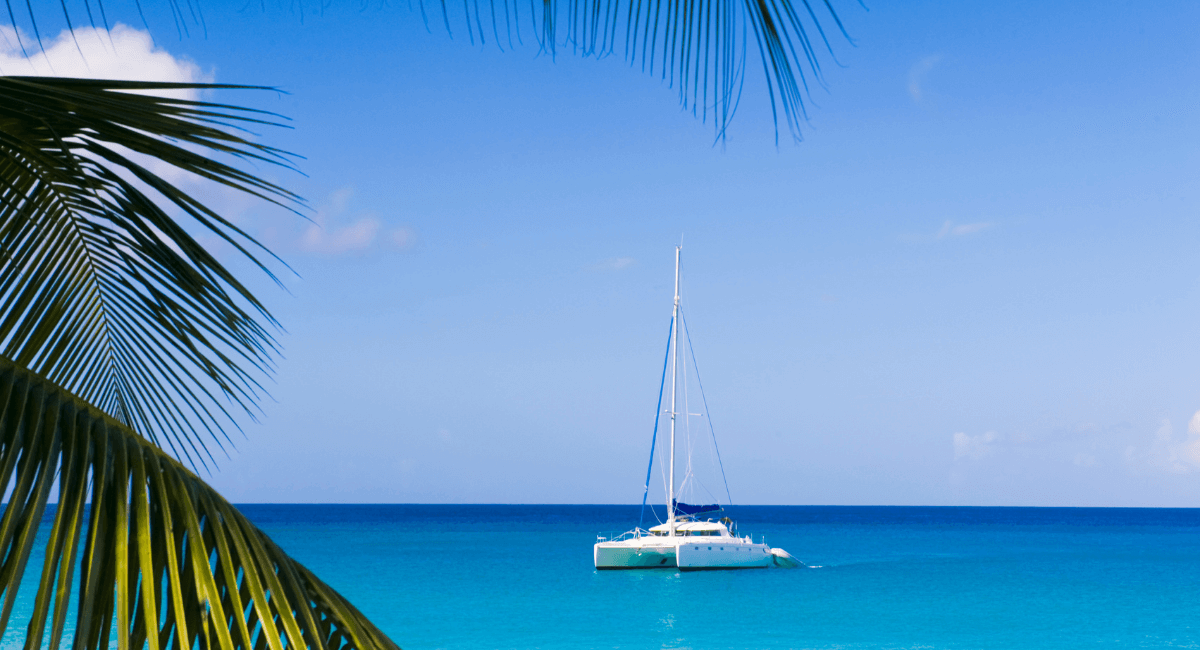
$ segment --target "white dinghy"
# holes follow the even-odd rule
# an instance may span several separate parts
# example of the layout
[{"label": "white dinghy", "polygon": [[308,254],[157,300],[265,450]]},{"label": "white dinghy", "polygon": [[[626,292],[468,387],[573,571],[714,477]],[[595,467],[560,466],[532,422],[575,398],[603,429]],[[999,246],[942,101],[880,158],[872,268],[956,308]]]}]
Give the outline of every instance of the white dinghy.
[{"label": "white dinghy", "polygon": [[[681,332],[683,325],[680,296],[680,247],[676,247],[674,303],[667,357],[672,368],[669,411],[662,411],[662,397],[666,382],[666,360],[660,389],[659,412],[670,414],[669,476],[667,482],[667,521],[646,530],[639,527],[617,536],[599,536],[594,546],[594,562],[597,569],[630,569],[677,568],[682,571],[779,567],[793,568],[802,564],[783,549],[773,549],[764,542],[754,542],[750,536],[738,536],[733,531],[733,522],[726,517],[719,520],[701,519],[706,515],[714,515],[722,510],[720,505],[691,505],[676,501],[676,417],[689,414],[679,408],[679,381]],[[654,456],[654,445],[652,441],[651,460],[643,501],[644,514]],[[658,418],[656,414],[654,439],[658,436]]]}]

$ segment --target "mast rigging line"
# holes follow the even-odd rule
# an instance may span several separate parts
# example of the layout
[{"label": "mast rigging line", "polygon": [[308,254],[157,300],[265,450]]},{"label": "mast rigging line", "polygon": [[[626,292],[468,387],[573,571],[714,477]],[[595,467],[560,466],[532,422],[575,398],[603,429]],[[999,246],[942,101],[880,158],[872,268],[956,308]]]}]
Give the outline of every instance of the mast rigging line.
[{"label": "mast rigging line", "polygon": [[697,364],[694,353],[694,349],[690,337],[690,332],[686,324],[686,317],[681,304],[679,310],[682,328],[686,338],[688,350],[693,360],[693,371],[695,372],[698,385],[701,391],[702,400],[705,410],[705,416],[708,422],[713,443],[730,505],[732,506],[732,500],[717,443],[711,417]]},{"label": "mast rigging line", "polygon": [[661,414],[662,398],[665,386],[665,377],[670,354],[671,342],[676,324],[673,315],[669,327],[667,350],[664,357],[664,364],[663,368],[657,407],[649,461],[645,485],[642,505],[638,527],[641,528],[644,518],[644,513],[647,501],[649,484],[652,472],[657,433]]},{"label": "mast rigging line", "polygon": [[[660,425],[667,367],[671,364],[672,352],[676,353],[673,367],[672,400],[672,437],[671,479],[668,483],[668,520],[673,535],[674,529],[674,493],[674,436],[676,388],[676,376],[679,370],[678,347],[682,342],[678,340],[681,328],[685,336],[687,354],[682,361],[686,367],[687,355],[692,359],[692,368],[695,373],[709,427],[714,450],[722,477],[728,503],[732,506],[732,498],[715,434],[715,428],[713,424],[688,327],[680,298],[680,286],[681,272],[678,247],[676,248],[676,260],[675,303],[670,324],[658,399],[651,448],[643,494],[643,498],[638,527],[643,526],[645,509],[648,501],[648,492],[654,464],[658,429]],[[685,429],[688,445],[689,459],[685,474],[685,483],[691,474],[691,459],[692,443],[686,405],[686,376],[684,381],[685,419]]]}]

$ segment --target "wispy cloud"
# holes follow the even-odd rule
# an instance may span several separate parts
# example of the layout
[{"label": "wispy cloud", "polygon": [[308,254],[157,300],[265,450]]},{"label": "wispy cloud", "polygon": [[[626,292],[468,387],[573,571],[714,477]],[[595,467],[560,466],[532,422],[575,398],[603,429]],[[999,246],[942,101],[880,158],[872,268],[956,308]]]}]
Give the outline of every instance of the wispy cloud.
[{"label": "wispy cloud", "polygon": [[952,437],[955,460],[966,459],[979,460],[993,453],[996,443],[1000,437],[994,432],[988,432],[972,436],[962,432],[955,432]]},{"label": "wispy cloud", "polygon": [[937,230],[914,233],[904,233],[897,235],[900,240],[914,243],[929,242],[954,239],[973,236],[997,226],[995,222],[989,221],[981,221],[965,223],[958,223],[952,220],[945,220]]},{"label": "wispy cloud", "polygon": [[993,227],[993,222],[978,222],[963,224],[956,224],[952,221],[946,220],[936,235],[937,239],[942,239],[958,237],[974,234]]},{"label": "wispy cloud", "polygon": [[912,100],[916,103],[920,103],[923,97],[923,90],[922,86],[925,77],[936,65],[940,60],[940,55],[932,55],[923,58],[912,66],[909,71],[908,80],[908,91]]},{"label": "wispy cloud", "polygon": [[417,238],[416,232],[410,228],[406,227],[392,228],[388,233],[388,244],[393,248],[397,250],[404,251],[410,250],[416,244]]},{"label": "wispy cloud", "polygon": [[592,267],[596,270],[607,271],[620,271],[630,267],[637,263],[633,257],[615,257],[604,260]]},{"label": "wispy cloud", "polygon": [[1200,468],[1200,411],[1198,411],[1192,416],[1188,426],[1188,433],[1186,439],[1176,446],[1176,452],[1181,459],[1196,468]]},{"label": "wispy cloud", "polygon": [[1132,445],[1127,447],[1124,455],[1126,463],[1136,472],[1163,472],[1173,474],[1186,474],[1200,469],[1200,410],[1190,420],[1186,435],[1180,440],[1176,440],[1172,423],[1167,417],[1162,420],[1149,447],[1141,448]]},{"label": "wispy cloud", "polygon": [[380,229],[380,222],[372,217],[363,217],[348,225],[336,228],[328,228],[316,223],[307,228],[301,240],[301,248],[305,251],[336,255],[351,252],[360,252],[372,247]]},{"label": "wispy cloud", "polygon": [[410,250],[416,243],[417,235],[410,227],[388,227],[373,213],[368,212],[350,216],[349,208],[354,196],[354,188],[344,187],[330,194],[323,206],[312,216],[312,223],[305,228],[299,239],[299,249],[310,253],[333,256],[348,254],[362,254],[378,247],[385,247],[401,251]]}]

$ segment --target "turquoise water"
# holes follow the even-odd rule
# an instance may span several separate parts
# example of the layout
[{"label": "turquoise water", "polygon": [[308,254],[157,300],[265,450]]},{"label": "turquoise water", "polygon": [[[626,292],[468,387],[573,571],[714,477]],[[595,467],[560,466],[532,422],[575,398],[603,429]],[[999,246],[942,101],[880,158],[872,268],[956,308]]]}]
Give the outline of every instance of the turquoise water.
[{"label": "turquoise water", "polygon": [[[242,510],[287,550],[351,600],[406,650],[516,648],[767,648],[878,649],[1200,648],[1200,510],[862,507],[736,507],[730,512],[742,530],[789,551],[814,568],[686,573],[668,570],[595,572],[591,547],[598,532],[622,531],[637,523],[637,506],[348,505],[242,505]],[[20,647],[37,571],[28,571],[12,623],[0,648]]]},{"label": "turquoise water", "polygon": [[863,507],[737,507],[731,511],[743,533],[759,534],[817,568],[681,574],[673,570],[595,572],[590,549],[597,533],[627,529],[637,522],[638,507],[625,506],[246,505],[243,510],[296,557],[345,594],[405,648],[985,648],[1200,647],[1200,510]]}]

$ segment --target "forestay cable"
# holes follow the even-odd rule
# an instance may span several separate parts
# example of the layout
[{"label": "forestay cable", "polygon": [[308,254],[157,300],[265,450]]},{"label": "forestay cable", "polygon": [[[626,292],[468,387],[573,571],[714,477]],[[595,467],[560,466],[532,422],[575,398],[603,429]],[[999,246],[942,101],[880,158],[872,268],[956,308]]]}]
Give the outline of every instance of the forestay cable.
[{"label": "forestay cable", "polygon": [[664,358],[664,365],[662,375],[660,382],[660,390],[657,407],[649,461],[641,511],[639,517],[639,521],[638,528],[641,528],[644,518],[644,512],[647,501],[649,484],[652,472],[657,432],[660,419],[662,398],[665,385],[665,375],[669,359],[672,336],[674,334],[675,322],[675,318],[672,317],[669,329],[667,349]]}]

